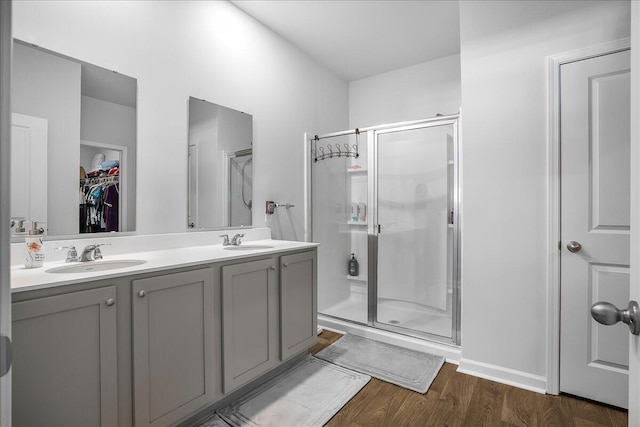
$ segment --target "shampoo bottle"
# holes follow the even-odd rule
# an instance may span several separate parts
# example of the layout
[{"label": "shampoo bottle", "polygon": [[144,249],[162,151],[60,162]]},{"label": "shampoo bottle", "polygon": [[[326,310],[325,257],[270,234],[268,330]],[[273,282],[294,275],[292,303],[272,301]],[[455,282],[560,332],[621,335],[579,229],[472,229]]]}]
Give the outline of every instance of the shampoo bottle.
[{"label": "shampoo bottle", "polygon": [[352,253],[348,265],[348,272],[350,276],[358,276],[359,274],[359,264],[355,257],[354,253]]},{"label": "shampoo bottle", "polygon": [[25,268],[34,268],[41,267],[45,259],[45,254],[43,242],[44,228],[38,226],[38,222],[33,220],[32,227],[29,232],[29,235],[25,237],[26,248],[25,261]]}]

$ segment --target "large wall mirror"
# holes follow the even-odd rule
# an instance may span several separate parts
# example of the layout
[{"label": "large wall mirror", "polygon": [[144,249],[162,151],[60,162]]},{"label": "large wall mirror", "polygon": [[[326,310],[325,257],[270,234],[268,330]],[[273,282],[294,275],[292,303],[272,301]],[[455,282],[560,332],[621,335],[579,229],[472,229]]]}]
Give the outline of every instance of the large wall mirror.
[{"label": "large wall mirror", "polygon": [[66,236],[90,233],[134,231],[136,226],[136,123],[137,81],[133,78],[16,40],[14,45],[12,89],[12,143],[11,214],[12,218],[43,222],[49,236]]},{"label": "large wall mirror", "polygon": [[189,97],[188,172],[188,228],[197,229],[250,226],[252,219],[252,185],[253,157],[252,152],[253,124],[251,115],[203,100]]}]

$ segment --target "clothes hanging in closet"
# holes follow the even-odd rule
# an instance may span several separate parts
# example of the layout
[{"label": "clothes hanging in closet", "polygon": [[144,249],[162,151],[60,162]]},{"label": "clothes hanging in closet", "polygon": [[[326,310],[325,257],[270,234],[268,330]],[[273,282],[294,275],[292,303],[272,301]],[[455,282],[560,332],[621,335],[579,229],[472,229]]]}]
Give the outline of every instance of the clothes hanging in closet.
[{"label": "clothes hanging in closet", "polygon": [[118,231],[119,225],[119,183],[114,181],[107,181],[92,183],[87,179],[80,189],[79,224],[80,233],[90,233]]}]

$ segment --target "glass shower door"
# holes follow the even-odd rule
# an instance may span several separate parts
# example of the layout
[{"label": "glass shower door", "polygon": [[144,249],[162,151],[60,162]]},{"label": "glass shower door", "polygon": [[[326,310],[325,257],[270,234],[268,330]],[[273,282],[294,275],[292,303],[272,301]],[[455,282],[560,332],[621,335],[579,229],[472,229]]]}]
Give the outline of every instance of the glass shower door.
[{"label": "glass shower door", "polygon": [[377,257],[375,295],[370,301],[374,326],[412,335],[434,336],[447,341],[456,341],[455,330],[456,306],[454,302],[454,271],[456,238],[454,223],[455,182],[457,122],[451,120],[377,131],[374,135],[376,172],[374,179],[376,211],[374,234],[377,238]]}]

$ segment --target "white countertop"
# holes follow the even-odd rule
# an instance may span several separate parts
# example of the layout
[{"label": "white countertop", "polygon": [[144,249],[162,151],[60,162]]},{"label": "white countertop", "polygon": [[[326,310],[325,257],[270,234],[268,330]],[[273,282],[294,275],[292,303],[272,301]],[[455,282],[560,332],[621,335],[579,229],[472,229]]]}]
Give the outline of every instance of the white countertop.
[{"label": "white countertop", "polygon": [[111,255],[104,255],[104,261],[129,260],[144,260],[146,263],[130,267],[104,271],[73,273],[49,273],[45,270],[66,265],[64,261],[45,262],[43,267],[27,269],[22,266],[13,266],[11,270],[11,289],[12,293],[87,282],[92,281],[133,275],[170,269],[258,256],[276,254],[282,252],[317,247],[317,243],[265,239],[246,242],[242,245],[270,245],[274,248],[264,249],[228,250],[221,245],[198,246]]}]

